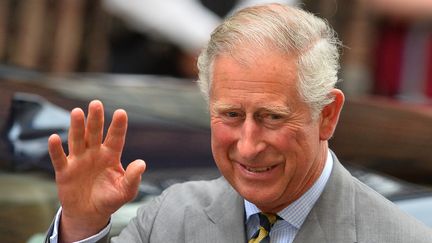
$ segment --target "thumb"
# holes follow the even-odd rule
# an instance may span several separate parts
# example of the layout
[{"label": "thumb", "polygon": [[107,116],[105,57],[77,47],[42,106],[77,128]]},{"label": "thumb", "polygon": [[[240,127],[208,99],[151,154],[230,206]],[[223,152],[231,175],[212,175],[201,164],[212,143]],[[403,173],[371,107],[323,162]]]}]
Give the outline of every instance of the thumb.
[{"label": "thumb", "polygon": [[144,172],[146,168],[146,163],[142,160],[135,160],[127,166],[125,173],[124,182],[125,190],[129,192],[129,195],[131,195],[131,197],[135,197],[136,194],[140,183],[141,181],[141,176]]}]

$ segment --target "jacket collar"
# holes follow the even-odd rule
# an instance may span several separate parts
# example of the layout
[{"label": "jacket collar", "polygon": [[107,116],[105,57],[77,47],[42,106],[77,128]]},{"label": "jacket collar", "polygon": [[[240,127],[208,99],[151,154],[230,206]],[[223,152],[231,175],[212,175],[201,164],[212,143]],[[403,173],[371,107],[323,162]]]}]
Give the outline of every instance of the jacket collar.
[{"label": "jacket collar", "polygon": [[[204,213],[206,214],[207,222],[202,221],[200,231],[202,231],[204,226],[206,228],[208,236],[214,234],[218,234],[218,242],[246,242],[245,219],[244,203],[243,199],[231,186],[226,180],[226,179],[222,177],[216,180],[217,186],[214,196],[214,200],[210,203],[208,207],[204,208]],[[200,242],[206,242],[209,238],[208,238]]]},{"label": "jacket collar", "polygon": [[293,243],[306,242],[356,242],[355,213],[355,195],[352,177],[349,173],[340,163],[332,152],[334,163],[332,173],[323,192],[298,232],[296,237]]}]

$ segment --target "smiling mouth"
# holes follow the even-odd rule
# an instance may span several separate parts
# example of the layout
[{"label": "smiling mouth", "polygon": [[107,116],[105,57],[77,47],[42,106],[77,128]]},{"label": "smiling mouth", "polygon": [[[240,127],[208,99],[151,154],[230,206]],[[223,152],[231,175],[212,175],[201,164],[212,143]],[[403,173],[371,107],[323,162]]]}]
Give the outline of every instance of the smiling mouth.
[{"label": "smiling mouth", "polygon": [[266,172],[271,170],[274,166],[267,167],[255,168],[244,166],[243,166],[247,171],[255,173],[261,173]]}]

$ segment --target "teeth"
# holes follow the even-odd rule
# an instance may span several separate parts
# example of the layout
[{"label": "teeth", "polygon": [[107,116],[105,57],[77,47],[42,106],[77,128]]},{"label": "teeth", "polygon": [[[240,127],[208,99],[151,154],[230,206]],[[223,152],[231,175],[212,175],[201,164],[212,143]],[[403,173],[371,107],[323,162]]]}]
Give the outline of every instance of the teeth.
[{"label": "teeth", "polygon": [[246,169],[251,172],[255,172],[256,173],[268,171],[272,168],[271,167],[257,168],[253,168],[247,167]]}]

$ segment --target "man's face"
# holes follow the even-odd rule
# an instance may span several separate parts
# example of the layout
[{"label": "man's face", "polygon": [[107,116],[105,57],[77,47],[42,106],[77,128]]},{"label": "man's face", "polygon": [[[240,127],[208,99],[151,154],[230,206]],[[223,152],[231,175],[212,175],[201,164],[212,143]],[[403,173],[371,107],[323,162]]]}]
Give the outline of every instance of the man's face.
[{"label": "man's face", "polygon": [[328,144],[319,137],[320,119],[312,120],[309,107],[300,98],[296,90],[297,72],[296,59],[281,55],[276,52],[268,52],[251,58],[246,58],[246,64],[241,64],[228,55],[219,55],[214,62],[213,82],[210,97],[210,105],[213,154],[217,165],[222,174],[243,197],[257,205],[262,210],[268,212],[276,212],[282,209],[299,197],[309,188],[320,174],[325,162]]}]

